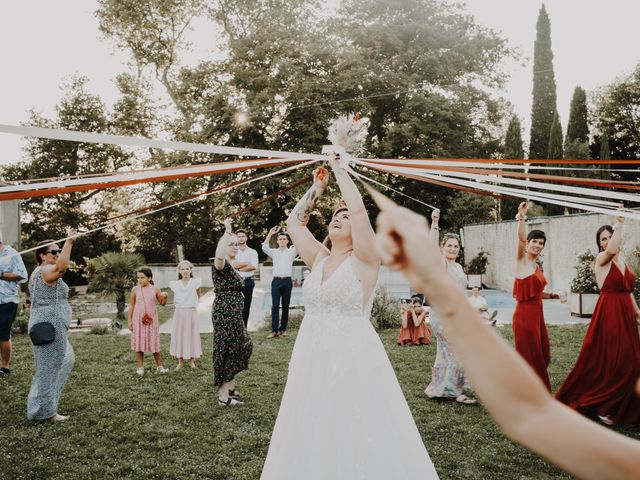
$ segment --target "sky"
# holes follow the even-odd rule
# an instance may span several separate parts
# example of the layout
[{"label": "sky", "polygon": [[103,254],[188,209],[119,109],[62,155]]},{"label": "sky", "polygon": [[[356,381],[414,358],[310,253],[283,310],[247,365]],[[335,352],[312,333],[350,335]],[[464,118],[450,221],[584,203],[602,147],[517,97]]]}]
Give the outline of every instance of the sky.
[{"label": "sky", "polygon": [[[117,92],[114,82],[115,76],[125,70],[128,57],[100,36],[97,21],[92,13],[98,8],[95,0],[23,0],[0,2],[0,64],[3,68],[0,77],[0,123],[16,125],[27,120],[31,108],[51,118],[55,112],[54,107],[61,97],[60,84],[74,74],[81,74],[90,78],[89,91],[99,95],[109,106],[116,100]],[[551,20],[552,42],[559,114],[566,127],[571,97],[577,85],[589,91],[612,82],[619,76],[629,74],[640,61],[640,29],[636,27],[640,14],[640,0],[546,0],[545,4]],[[527,141],[531,106],[533,47],[536,33],[535,24],[542,0],[466,0],[467,9],[481,25],[497,31],[522,53],[519,62],[506,62],[503,70],[512,75],[501,95],[511,102],[523,122]],[[216,33],[209,22],[197,22],[190,36],[194,49],[189,62],[195,62],[214,47]],[[13,163],[21,158],[24,141],[17,136],[0,133],[0,164]]]}]

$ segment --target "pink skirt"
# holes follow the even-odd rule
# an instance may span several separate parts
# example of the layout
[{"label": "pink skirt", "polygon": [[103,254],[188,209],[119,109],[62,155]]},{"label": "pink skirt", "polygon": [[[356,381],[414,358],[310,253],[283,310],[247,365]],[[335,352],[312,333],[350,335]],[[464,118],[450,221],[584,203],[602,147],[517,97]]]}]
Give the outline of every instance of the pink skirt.
[{"label": "pink skirt", "polygon": [[174,314],[171,334],[170,353],[174,357],[183,359],[198,358],[202,355],[201,342],[196,308],[176,308]]}]

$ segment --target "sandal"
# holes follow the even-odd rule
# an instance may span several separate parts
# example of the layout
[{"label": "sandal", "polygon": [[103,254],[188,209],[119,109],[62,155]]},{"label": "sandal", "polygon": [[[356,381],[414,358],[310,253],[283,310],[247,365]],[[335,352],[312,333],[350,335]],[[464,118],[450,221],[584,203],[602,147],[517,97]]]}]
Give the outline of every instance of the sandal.
[{"label": "sandal", "polygon": [[241,399],[241,395],[234,389],[229,389],[228,392],[229,397],[234,399],[239,400]]},{"label": "sandal", "polygon": [[466,405],[476,404],[478,400],[472,399],[463,394],[462,394],[455,398],[455,402],[460,403]]},{"label": "sandal", "polygon": [[604,424],[608,426],[613,426],[615,423],[611,418],[609,415],[603,416],[598,415],[598,419]]},{"label": "sandal", "polygon": [[218,405],[227,407],[230,406],[239,405],[243,405],[244,403],[234,398],[230,397],[225,401],[224,401],[219,398],[218,401]]}]

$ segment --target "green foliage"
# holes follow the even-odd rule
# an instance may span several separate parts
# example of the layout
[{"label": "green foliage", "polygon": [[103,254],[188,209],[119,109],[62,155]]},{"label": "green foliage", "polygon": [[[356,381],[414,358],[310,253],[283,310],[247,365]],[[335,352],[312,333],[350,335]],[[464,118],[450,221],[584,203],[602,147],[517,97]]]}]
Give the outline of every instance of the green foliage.
[{"label": "green foliage", "polygon": [[109,333],[110,333],[111,329],[109,326],[103,325],[92,325],[89,331],[89,334],[94,335],[105,335]]},{"label": "green foliage", "polygon": [[84,269],[84,276],[89,282],[87,292],[97,292],[101,293],[105,296],[114,295],[116,299],[117,311],[117,319],[124,320],[124,313],[127,291],[133,287],[136,283],[136,277],[135,272],[138,267],[144,265],[145,261],[144,257],[138,254],[115,252],[108,252],[100,256],[92,259],[85,258],[86,265]]},{"label": "green foliage", "polygon": [[[595,94],[595,107],[593,113],[595,126],[602,135],[606,135],[611,159],[640,159],[640,128],[638,128],[638,105],[640,105],[640,64],[631,75],[619,79]],[[639,177],[637,173],[617,172],[617,176],[622,179],[635,181]]]},{"label": "green foliage", "polygon": [[471,260],[466,266],[466,274],[472,274],[479,275],[486,274],[486,270],[488,263],[488,257],[489,253],[485,251],[481,248],[475,256]]},{"label": "green foliage", "polygon": [[531,134],[529,154],[529,159],[539,159],[556,158],[548,156],[551,129],[554,116],[557,110],[556,103],[556,87],[553,66],[553,55],[551,47],[551,29],[549,17],[543,3],[540,10],[536,26],[536,38],[534,46],[533,85],[533,96],[531,120]]},{"label": "green foliage", "polygon": [[449,223],[448,227],[440,227],[443,231],[448,230],[453,232],[457,232],[465,225],[494,221],[496,220],[496,212],[497,202],[492,197],[463,191],[456,191],[451,200],[449,207],[445,212]]},{"label": "green foliage", "polygon": [[574,277],[571,281],[570,287],[572,293],[599,293],[599,289],[596,282],[594,270],[595,255],[589,250],[577,255],[577,259],[575,267],[576,273]]},{"label": "green foliage", "polygon": [[[507,159],[524,159],[525,155],[522,136],[522,128],[520,120],[515,114],[511,118],[505,137],[503,157]],[[519,203],[521,199],[504,195],[498,202],[497,220],[512,219],[516,215]]]},{"label": "green foliage", "polygon": [[585,90],[578,86],[575,89],[571,102],[569,119],[567,128],[566,139],[567,142],[577,141],[583,143],[589,140],[588,114],[586,100],[586,94]]},{"label": "green foliage", "polygon": [[401,328],[402,323],[402,319],[397,299],[388,294],[387,290],[383,287],[380,287],[376,290],[372,308],[371,318],[378,331],[389,329]]},{"label": "green foliage", "polygon": [[637,244],[633,252],[632,252],[629,264],[632,271],[636,277],[636,282],[633,293],[637,303],[640,305],[640,244]]},{"label": "green foliage", "polygon": [[563,159],[563,141],[562,128],[560,123],[558,114],[556,112],[554,115],[549,137],[548,154],[548,159]]}]

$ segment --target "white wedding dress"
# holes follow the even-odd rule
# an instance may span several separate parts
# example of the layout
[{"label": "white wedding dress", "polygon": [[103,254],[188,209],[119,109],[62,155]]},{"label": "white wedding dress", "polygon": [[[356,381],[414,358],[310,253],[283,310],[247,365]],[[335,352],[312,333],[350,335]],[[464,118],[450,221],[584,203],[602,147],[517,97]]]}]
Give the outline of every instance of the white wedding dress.
[{"label": "white wedding dress", "polygon": [[372,297],[363,308],[363,290],[352,268],[351,256],[322,284],[324,258],[304,281],[303,292],[305,315],[291,357],[287,382],[260,480],[417,480],[438,479],[437,474],[418,431],[384,348],[370,321]]}]

